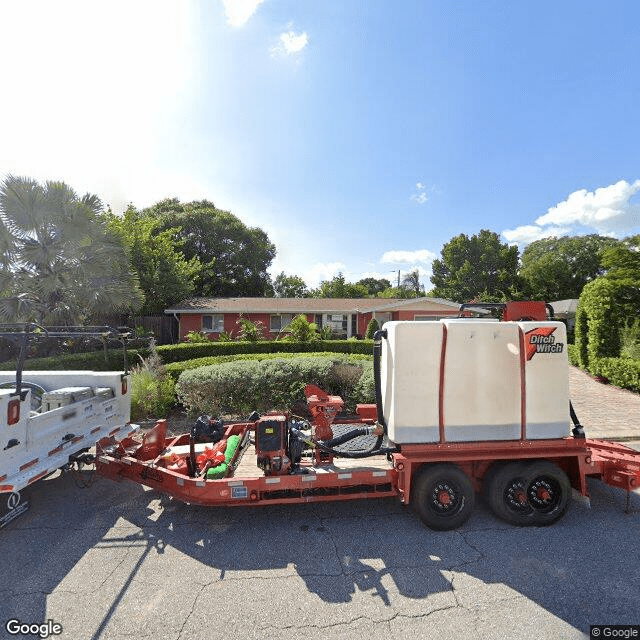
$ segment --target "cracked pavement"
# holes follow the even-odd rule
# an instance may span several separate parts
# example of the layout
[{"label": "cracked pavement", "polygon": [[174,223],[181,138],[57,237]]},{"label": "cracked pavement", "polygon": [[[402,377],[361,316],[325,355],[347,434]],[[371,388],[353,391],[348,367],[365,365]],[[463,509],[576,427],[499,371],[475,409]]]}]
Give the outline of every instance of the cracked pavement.
[{"label": "cracked pavement", "polygon": [[239,509],[209,509],[181,504],[140,486],[99,479],[89,490],[78,489],[71,474],[57,474],[31,488],[32,509],[0,533],[4,553],[0,557],[0,637],[9,637],[3,625],[11,618],[34,624],[51,619],[63,626],[62,638],[78,640],[144,638],[175,640],[267,638],[369,638],[382,635],[394,640],[404,638],[587,638],[590,623],[639,624],[640,580],[637,570],[637,542],[640,532],[640,490],[631,496],[631,513],[624,513],[625,493],[591,482],[591,502],[576,498],[567,516],[553,527],[518,529],[496,519],[481,502],[467,524],[454,532],[434,532],[423,526],[412,510],[392,499]]}]

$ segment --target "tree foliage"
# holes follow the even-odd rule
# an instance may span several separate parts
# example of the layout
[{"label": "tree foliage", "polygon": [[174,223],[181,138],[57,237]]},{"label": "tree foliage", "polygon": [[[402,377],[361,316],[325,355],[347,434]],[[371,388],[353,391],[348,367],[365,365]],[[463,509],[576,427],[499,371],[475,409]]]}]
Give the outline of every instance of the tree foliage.
[{"label": "tree foliage", "polygon": [[628,285],[640,287],[640,235],[636,235],[625,239],[621,242],[607,246],[602,253],[602,265],[606,272],[606,277],[612,279],[628,281]]},{"label": "tree foliage", "polygon": [[183,243],[181,249],[187,261],[197,257],[202,266],[194,282],[194,295],[205,297],[263,296],[273,294],[271,283],[267,270],[275,256],[275,248],[264,231],[256,227],[248,227],[233,214],[217,209],[214,204],[206,200],[182,204],[176,198],[163,200],[143,213],[160,219],[160,230],[173,230]]},{"label": "tree foliage", "polygon": [[162,313],[164,309],[190,296],[194,290],[194,279],[202,266],[196,257],[186,260],[181,250],[182,241],[177,238],[180,231],[176,228],[159,231],[160,222],[158,218],[142,214],[130,205],[122,216],[117,216],[109,212],[106,216],[109,225],[121,238],[127,249],[132,269],[136,271],[145,297],[145,301],[140,313],[146,315]]},{"label": "tree foliage", "polygon": [[391,288],[391,284],[389,280],[384,278],[378,279],[372,277],[368,277],[357,281],[356,285],[361,285],[365,287],[369,296],[374,297],[385,290]]},{"label": "tree foliage", "polygon": [[517,247],[511,247],[501,242],[497,233],[487,230],[481,230],[479,234],[469,237],[463,234],[456,236],[443,246],[440,258],[433,261],[431,282],[435,285],[431,295],[459,302],[466,302],[476,299],[486,301],[501,301],[521,297],[521,282],[517,274],[519,253]]},{"label": "tree foliage", "polygon": [[283,271],[274,279],[273,288],[275,296],[281,298],[302,298],[309,297],[309,292],[306,284],[301,278],[295,275],[286,275]]},{"label": "tree foliage", "polygon": [[2,252],[0,259],[0,318],[13,322],[30,321],[52,325],[81,323],[91,315],[135,310],[141,304],[142,296],[135,277],[130,271],[127,257],[119,237],[111,232],[101,216],[102,205],[97,196],[89,194],[79,197],[66,183],[49,181],[42,185],[32,179],[8,176],[0,186],[0,245]]},{"label": "tree foliage", "polygon": [[321,282],[320,287],[312,292],[314,297],[323,298],[366,298],[368,294],[367,288],[361,284],[346,282],[344,275],[340,272],[330,280]]},{"label": "tree foliage", "polygon": [[414,269],[413,271],[407,273],[403,278],[401,283],[401,287],[410,291],[414,297],[420,297],[424,295],[424,286],[420,282],[420,274],[418,269]]},{"label": "tree foliage", "polygon": [[535,241],[528,245],[522,253],[520,275],[524,280],[527,294],[530,298],[548,301],[579,298],[583,288],[586,284],[605,272],[600,260],[606,252],[620,244],[614,239],[593,234],[579,237],[551,237]]}]

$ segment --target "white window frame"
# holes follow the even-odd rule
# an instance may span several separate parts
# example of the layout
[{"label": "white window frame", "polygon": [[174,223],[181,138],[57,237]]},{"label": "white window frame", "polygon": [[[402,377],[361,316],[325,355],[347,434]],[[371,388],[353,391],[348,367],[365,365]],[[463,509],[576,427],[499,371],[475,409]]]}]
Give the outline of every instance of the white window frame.
[{"label": "white window frame", "polygon": [[[210,333],[220,333],[224,332],[224,314],[202,314],[202,331]],[[208,324],[204,319],[209,319]],[[210,323],[209,327],[205,326]]]}]

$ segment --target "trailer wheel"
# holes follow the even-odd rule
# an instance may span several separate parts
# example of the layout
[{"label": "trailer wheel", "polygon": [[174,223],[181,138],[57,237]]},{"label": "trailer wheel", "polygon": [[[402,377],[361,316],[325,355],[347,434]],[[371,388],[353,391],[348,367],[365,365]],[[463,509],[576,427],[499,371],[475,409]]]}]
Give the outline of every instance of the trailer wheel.
[{"label": "trailer wheel", "polygon": [[546,460],[532,462],[527,468],[527,499],[533,510],[534,525],[545,526],[553,524],[566,513],[570,505],[571,485],[566,473],[555,464]]},{"label": "trailer wheel", "polygon": [[529,473],[527,466],[521,462],[510,462],[491,469],[485,478],[484,494],[494,514],[505,521],[518,526],[527,526],[535,524],[534,519],[534,510],[529,501],[527,490]]},{"label": "trailer wheel", "polygon": [[429,527],[435,530],[448,530],[456,528],[463,524],[469,517],[474,508],[475,496],[471,479],[458,467],[452,464],[437,464],[427,466],[420,470],[414,480],[413,498],[414,508],[423,522]]}]

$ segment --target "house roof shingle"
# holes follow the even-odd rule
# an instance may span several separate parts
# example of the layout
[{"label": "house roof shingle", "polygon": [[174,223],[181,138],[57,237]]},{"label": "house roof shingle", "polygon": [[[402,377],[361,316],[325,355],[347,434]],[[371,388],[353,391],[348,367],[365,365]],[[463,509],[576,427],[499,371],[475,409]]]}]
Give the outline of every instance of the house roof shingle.
[{"label": "house roof shingle", "polygon": [[443,311],[451,312],[458,309],[458,304],[447,300],[426,297],[409,299],[357,298],[263,298],[194,298],[182,301],[173,307],[165,309],[165,313],[200,313],[204,312],[215,313],[342,313],[355,312],[364,313],[376,311],[390,311],[402,309],[438,312]]}]

